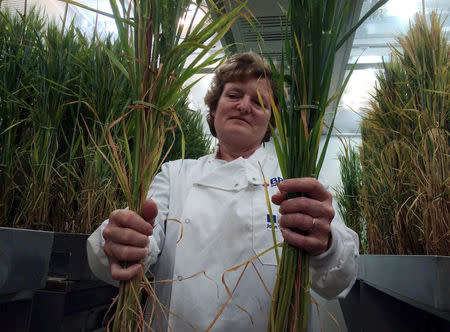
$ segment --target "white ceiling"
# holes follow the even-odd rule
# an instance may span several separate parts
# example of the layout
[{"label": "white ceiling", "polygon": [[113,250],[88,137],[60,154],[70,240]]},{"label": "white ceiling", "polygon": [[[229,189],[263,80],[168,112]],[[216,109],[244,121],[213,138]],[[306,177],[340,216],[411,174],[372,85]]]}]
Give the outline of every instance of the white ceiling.
[{"label": "white ceiling", "polygon": [[[401,34],[406,33],[409,25],[409,21],[414,18],[415,13],[422,11],[422,0],[390,0],[386,5],[382,7],[359,28],[356,33],[349,62],[353,63],[359,55],[360,56],[359,63],[365,67],[381,62],[381,56],[386,57],[390,54],[389,44],[399,47],[396,38]],[[450,13],[450,0],[425,0],[425,11],[428,15],[432,10],[437,10],[445,19]],[[361,13],[363,15],[376,0],[366,0],[363,5]],[[444,30],[448,40],[450,36],[450,20],[447,20],[444,26]]]},{"label": "white ceiling", "polygon": [[[414,14],[422,10],[422,0],[390,0],[370,17],[356,32],[348,63],[354,63],[359,56],[360,67],[370,67],[377,63],[381,63],[381,57],[386,57],[390,53],[388,44],[398,46],[395,40],[396,36],[407,31],[409,20],[414,18]],[[227,43],[236,42],[235,51],[240,52],[250,49],[259,52],[261,47],[264,53],[278,59],[282,48],[282,29],[279,28],[286,23],[279,6],[287,7],[287,0],[278,1],[266,0],[248,0],[248,6],[255,18],[262,37],[266,45],[259,45],[256,33],[246,19],[242,18],[232,27],[232,33],[228,36]],[[426,14],[436,9],[445,19],[450,13],[450,0],[424,0]],[[378,0],[353,0],[355,7],[362,5],[360,17],[364,15]],[[450,20],[447,20],[444,26],[447,36],[450,37]]]},{"label": "white ceiling", "polygon": [[[414,13],[422,10],[422,0],[391,0],[371,17],[357,30],[350,56],[349,62],[352,63],[360,56],[359,62],[361,66],[368,67],[375,63],[381,62],[381,56],[387,56],[389,52],[388,44],[396,45],[395,37],[407,30],[409,20],[413,18]],[[263,38],[266,42],[263,48],[264,53],[271,55],[275,58],[279,56],[282,45],[281,26],[285,23],[280,6],[286,8],[288,0],[248,0],[248,8],[257,20],[256,24]],[[240,18],[232,28],[232,33],[228,35],[227,42],[235,42],[235,51],[244,51],[250,49],[258,52],[260,47],[257,42],[257,38],[254,30],[244,18]],[[69,13],[75,16],[76,22],[89,33],[93,30],[96,19],[96,14],[69,5]],[[50,15],[57,18],[62,16],[65,4],[58,0],[27,0],[28,6],[35,5],[47,7],[47,11],[51,11]],[[426,14],[435,8],[445,20],[450,14],[450,0],[424,0]],[[109,0],[77,0],[78,2],[103,11],[110,11]],[[115,27],[113,20],[98,15],[99,30],[106,32],[115,32]],[[8,6],[14,10],[23,8],[24,0],[3,0],[2,6]],[[378,0],[353,0],[356,5],[362,5],[361,16]],[[444,29],[449,39],[450,35],[450,18],[444,23]]]}]

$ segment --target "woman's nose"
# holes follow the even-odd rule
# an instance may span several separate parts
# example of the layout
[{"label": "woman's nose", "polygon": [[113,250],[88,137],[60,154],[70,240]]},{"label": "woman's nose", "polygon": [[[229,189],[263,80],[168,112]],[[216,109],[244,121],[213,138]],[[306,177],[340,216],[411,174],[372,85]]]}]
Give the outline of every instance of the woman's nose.
[{"label": "woman's nose", "polygon": [[243,97],[242,97],[238,105],[238,109],[242,112],[244,112],[246,113],[251,111],[251,103],[250,98],[249,96],[245,96]]}]

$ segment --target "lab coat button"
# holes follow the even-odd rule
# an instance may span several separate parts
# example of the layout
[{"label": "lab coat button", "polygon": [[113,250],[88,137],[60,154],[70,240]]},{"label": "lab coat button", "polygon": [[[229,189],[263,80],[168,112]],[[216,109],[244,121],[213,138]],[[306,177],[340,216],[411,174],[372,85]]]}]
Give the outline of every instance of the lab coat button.
[{"label": "lab coat button", "polygon": [[178,275],[177,278],[178,281],[182,281],[183,279],[184,278],[180,275]]},{"label": "lab coat button", "polygon": [[186,224],[190,223],[192,221],[188,218],[186,218],[185,221]]}]

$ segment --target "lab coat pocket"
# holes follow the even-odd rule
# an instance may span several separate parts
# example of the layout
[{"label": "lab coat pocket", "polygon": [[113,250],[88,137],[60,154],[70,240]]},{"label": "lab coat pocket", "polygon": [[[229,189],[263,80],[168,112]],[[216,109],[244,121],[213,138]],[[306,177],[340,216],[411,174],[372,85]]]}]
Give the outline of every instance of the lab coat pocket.
[{"label": "lab coat pocket", "polygon": [[[263,265],[277,265],[274,245],[273,236],[270,217],[265,196],[264,188],[261,184],[260,188],[254,188],[260,192],[252,197],[254,197],[252,207],[252,234],[253,248],[255,255],[260,255],[258,258]],[[278,211],[278,207],[271,204],[275,226],[276,242],[280,244],[283,240],[280,230],[278,228],[278,224],[277,222],[279,218]],[[269,196],[271,197],[273,193],[269,189]],[[278,252],[281,253],[281,247],[278,247]]]}]

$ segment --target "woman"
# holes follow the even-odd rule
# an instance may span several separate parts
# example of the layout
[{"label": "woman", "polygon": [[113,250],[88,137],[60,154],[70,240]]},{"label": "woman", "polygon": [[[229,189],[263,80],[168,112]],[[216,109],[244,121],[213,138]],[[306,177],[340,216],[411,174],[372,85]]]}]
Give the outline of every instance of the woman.
[{"label": "woman", "polygon": [[[271,136],[267,124],[274,119],[270,107],[272,77],[270,68],[264,60],[253,53],[233,55],[216,71],[212,85],[204,100],[209,107],[208,121],[212,134],[218,138],[218,146],[215,153],[196,160],[180,160],[166,163],[152,184],[142,217],[130,210],[115,210],[88,240],[88,255],[91,268],[98,277],[107,281],[130,279],[142,270],[140,261],[153,266],[159,299],[171,312],[168,322],[160,315],[154,322],[165,331],[168,323],[174,331],[198,330],[204,331],[211,327],[215,331],[262,331],[266,329],[272,291],[276,276],[276,261],[273,249],[266,252],[273,244],[264,191],[266,185],[272,198],[277,225],[277,242],[285,240],[297,247],[306,250],[311,256],[310,265],[313,289],[326,298],[334,297],[350,288],[356,277],[358,251],[357,236],[340,221],[334,219],[331,194],[314,178],[288,179],[283,181],[276,158],[266,154],[261,145]],[[286,200],[285,192],[302,192],[307,196]],[[126,268],[120,266],[122,261],[135,262]],[[252,262],[237,269],[232,268],[248,261]],[[264,107],[260,103],[258,93],[263,101]],[[157,283],[162,280],[174,281]],[[267,181],[263,182],[263,172]],[[232,300],[227,292],[232,292]]]}]

